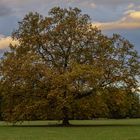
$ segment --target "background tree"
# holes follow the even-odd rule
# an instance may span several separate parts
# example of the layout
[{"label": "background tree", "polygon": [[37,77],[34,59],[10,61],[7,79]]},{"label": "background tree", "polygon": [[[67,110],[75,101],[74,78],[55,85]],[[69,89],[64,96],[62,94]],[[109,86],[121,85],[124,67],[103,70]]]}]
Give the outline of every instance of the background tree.
[{"label": "background tree", "polygon": [[108,91],[103,93],[105,94],[103,95],[105,104],[107,105],[108,111],[108,118],[113,118],[117,119],[126,118],[134,118],[139,116],[140,107],[139,96],[138,94],[130,92],[130,91],[125,90],[121,88],[120,89],[118,88],[111,88],[113,89],[108,89]]},{"label": "background tree", "polygon": [[[113,37],[108,37],[102,34],[100,30],[93,26],[88,15],[82,14],[78,8],[61,9],[59,6],[51,9],[48,16],[44,17],[37,13],[30,13],[24,17],[24,19],[19,23],[19,27],[13,34],[13,38],[18,40],[20,44],[11,47],[11,51],[5,55],[1,66],[2,70],[2,77],[1,81],[3,85],[3,97],[5,101],[5,109],[4,113],[8,121],[15,121],[19,120],[30,119],[30,116],[37,116],[40,118],[49,118],[62,119],[64,125],[69,125],[68,121],[74,114],[78,113],[74,108],[78,108],[82,107],[85,102],[88,104],[85,110],[90,109],[95,102],[94,99],[98,98],[99,95],[102,95],[103,91],[109,92],[113,88],[120,88],[124,91],[130,91],[138,88],[138,82],[140,71],[139,57],[133,46],[129,41],[122,38],[121,36],[114,34]],[[86,117],[95,116],[92,109],[93,114],[87,112]],[[23,106],[26,105],[25,109],[23,112]],[[104,102],[102,106],[106,106]],[[17,99],[17,101],[13,100]]]}]

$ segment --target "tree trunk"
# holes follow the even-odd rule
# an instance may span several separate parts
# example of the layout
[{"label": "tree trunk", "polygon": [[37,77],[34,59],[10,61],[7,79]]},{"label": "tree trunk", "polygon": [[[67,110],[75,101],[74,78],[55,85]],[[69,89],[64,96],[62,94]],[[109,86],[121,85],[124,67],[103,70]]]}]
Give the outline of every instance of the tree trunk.
[{"label": "tree trunk", "polygon": [[63,109],[63,118],[62,122],[63,120],[62,124],[63,126],[67,126],[71,124],[69,122],[68,112],[68,108],[64,106]]},{"label": "tree trunk", "polygon": [[69,120],[68,118],[64,118],[62,124],[64,126],[69,126],[70,125]]},{"label": "tree trunk", "polygon": [[[63,120],[62,125],[65,126],[69,126],[70,125],[69,120],[69,110],[67,106],[65,104],[63,107]],[[68,59],[66,55],[64,65],[64,74],[67,70],[67,67]],[[64,100],[66,100],[67,94],[67,87],[65,84],[64,89],[65,89],[64,94]]]}]

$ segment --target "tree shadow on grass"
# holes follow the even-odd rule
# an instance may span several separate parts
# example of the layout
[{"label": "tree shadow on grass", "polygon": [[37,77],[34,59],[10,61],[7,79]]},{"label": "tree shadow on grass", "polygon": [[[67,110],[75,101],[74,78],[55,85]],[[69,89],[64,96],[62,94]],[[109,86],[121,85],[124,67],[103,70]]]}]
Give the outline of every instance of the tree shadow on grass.
[{"label": "tree shadow on grass", "polygon": [[50,124],[46,125],[6,125],[8,126],[5,125],[6,128],[7,126],[10,127],[140,127],[140,124],[71,124],[66,126],[62,124]]}]

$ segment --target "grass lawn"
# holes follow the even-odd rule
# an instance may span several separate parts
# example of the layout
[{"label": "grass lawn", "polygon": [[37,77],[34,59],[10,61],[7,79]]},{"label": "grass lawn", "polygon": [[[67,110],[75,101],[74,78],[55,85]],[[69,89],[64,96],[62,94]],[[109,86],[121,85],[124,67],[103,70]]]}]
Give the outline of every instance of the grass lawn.
[{"label": "grass lawn", "polygon": [[22,125],[12,126],[3,122],[0,122],[0,140],[140,140],[140,119],[127,119],[125,120],[95,120],[85,121],[87,120],[81,121],[71,121],[71,124],[73,124],[73,126],[67,127],[59,127],[52,124],[57,124],[61,122],[53,121],[42,121],[24,122]]}]

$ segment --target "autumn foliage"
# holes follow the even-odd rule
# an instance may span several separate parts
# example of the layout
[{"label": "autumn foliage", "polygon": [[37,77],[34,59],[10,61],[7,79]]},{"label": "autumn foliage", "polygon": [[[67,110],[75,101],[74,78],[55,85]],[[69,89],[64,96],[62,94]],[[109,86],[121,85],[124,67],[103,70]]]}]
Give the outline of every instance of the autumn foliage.
[{"label": "autumn foliage", "polygon": [[[50,10],[48,16],[44,17],[37,13],[28,13],[19,24],[18,29],[12,33],[13,39],[19,40],[19,44],[10,47],[10,51],[6,52],[1,63],[1,92],[3,100],[3,116],[6,121],[17,122],[17,121],[41,119],[56,119],[63,120],[63,124],[67,125],[69,124],[68,119],[90,119],[98,117],[108,117],[117,118],[130,117],[138,114],[139,108],[139,101],[136,93],[139,85],[138,84],[140,73],[140,63],[138,54],[135,50],[133,45],[127,40],[116,34],[111,37],[104,35],[100,30],[95,27],[93,27],[89,16],[80,12],[82,11],[76,8],[63,9],[59,7],[55,7]],[[135,113],[131,110],[135,108]]]}]

